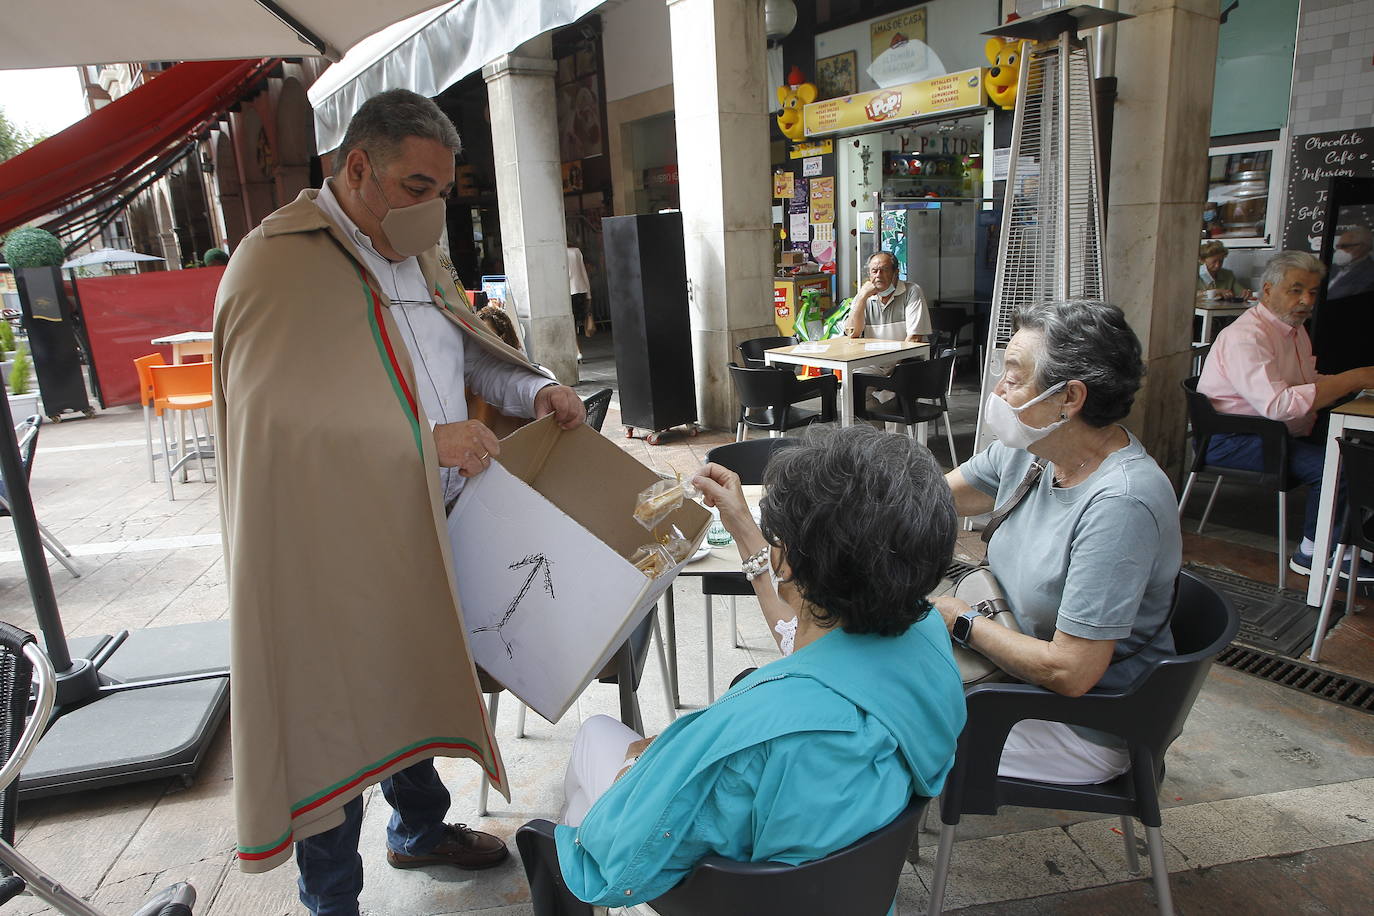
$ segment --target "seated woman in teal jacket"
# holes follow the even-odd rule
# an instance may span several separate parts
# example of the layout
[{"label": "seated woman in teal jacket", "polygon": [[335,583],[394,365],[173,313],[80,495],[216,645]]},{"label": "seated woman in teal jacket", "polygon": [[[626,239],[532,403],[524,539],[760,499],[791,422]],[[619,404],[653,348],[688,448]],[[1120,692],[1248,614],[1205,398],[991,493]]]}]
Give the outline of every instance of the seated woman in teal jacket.
[{"label": "seated woman in teal jacket", "polygon": [[587,720],[575,743],[565,784],[568,803],[556,837],[560,868],[568,888],[585,902],[621,907],[653,899],[678,884],[704,856],[798,864],[821,858],[892,822],[914,795],[933,797],[942,789],[966,715],[961,683],[942,620],[926,599],[950,562],[957,527],[950,493],[932,453],[912,439],[857,426],[844,429],[816,428],[797,445],[776,451],[766,471],[761,530],[753,521],[735,473],[709,464],[695,480],[732,535],[783,656],[744,678],[708,708],[680,717],[656,739],[645,739],[604,716]]}]

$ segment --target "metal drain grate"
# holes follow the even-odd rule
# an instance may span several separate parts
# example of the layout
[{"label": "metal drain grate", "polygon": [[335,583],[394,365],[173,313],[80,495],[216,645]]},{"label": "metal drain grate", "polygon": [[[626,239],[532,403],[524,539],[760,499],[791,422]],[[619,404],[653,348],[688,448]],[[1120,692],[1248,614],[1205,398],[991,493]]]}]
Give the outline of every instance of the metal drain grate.
[{"label": "metal drain grate", "polygon": [[1221,652],[1217,659],[1220,664],[1354,709],[1374,713],[1374,684],[1356,678],[1337,674],[1303,662],[1277,656],[1251,648],[1232,645]]}]

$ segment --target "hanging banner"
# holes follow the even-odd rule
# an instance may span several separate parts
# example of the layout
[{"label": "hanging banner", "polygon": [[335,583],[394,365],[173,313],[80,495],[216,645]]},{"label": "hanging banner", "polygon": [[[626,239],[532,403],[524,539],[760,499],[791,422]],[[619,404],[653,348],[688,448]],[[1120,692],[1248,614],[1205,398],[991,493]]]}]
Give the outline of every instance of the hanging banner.
[{"label": "hanging banner", "polygon": [[938,113],[942,114],[985,107],[987,101],[982,69],[976,68],[913,83],[809,104],[804,107],[804,127],[808,137],[883,123],[896,122]]}]

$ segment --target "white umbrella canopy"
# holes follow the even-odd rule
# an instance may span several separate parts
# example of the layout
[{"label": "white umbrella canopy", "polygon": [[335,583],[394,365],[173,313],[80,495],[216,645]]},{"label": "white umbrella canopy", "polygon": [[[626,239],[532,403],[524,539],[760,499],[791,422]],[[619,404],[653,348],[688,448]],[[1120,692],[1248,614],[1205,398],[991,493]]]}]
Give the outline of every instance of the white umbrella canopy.
[{"label": "white umbrella canopy", "polygon": [[427,0],[236,0],[220,3],[187,3],[182,0],[122,0],[114,13],[106,0],[78,0],[64,3],[25,4],[22,13],[6,16],[0,35],[0,69],[23,69],[101,63],[112,61],[242,59],[265,57],[322,56],[334,61],[362,38],[423,10],[448,4]]},{"label": "white umbrella canopy", "polygon": [[165,258],[126,250],[111,248],[103,248],[72,259],[61,265],[62,269],[70,269],[115,263],[129,263],[141,261],[165,261]]}]

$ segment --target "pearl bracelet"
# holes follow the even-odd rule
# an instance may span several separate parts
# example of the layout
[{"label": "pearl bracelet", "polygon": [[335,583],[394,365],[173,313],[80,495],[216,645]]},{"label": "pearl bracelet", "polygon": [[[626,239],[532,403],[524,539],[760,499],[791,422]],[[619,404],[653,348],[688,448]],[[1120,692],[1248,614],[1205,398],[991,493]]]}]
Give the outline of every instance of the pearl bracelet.
[{"label": "pearl bracelet", "polygon": [[765,547],[741,562],[741,569],[748,581],[752,581],[769,570],[769,547]]}]

